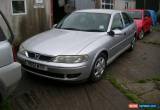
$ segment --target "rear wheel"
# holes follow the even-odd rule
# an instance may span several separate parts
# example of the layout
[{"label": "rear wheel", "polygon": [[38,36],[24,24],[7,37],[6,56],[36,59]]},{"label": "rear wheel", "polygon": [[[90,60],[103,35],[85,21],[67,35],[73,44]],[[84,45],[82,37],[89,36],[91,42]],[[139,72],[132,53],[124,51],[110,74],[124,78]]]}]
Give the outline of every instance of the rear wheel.
[{"label": "rear wheel", "polygon": [[140,40],[144,38],[144,30],[142,30],[139,34],[139,38]]},{"label": "rear wheel", "polygon": [[91,76],[90,77],[90,81],[94,82],[99,81],[102,77],[105,71],[106,66],[106,62],[107,58],[105,54],[103,54],[103,53],[99,55],[96,60],[93,67],[92,68]]},{"label": "rear wheel", "polygon": [[136,43],[136,38],[134,37],[131,43],[131,45],[129,49],[129,51],[130,51],[134,50]]}]

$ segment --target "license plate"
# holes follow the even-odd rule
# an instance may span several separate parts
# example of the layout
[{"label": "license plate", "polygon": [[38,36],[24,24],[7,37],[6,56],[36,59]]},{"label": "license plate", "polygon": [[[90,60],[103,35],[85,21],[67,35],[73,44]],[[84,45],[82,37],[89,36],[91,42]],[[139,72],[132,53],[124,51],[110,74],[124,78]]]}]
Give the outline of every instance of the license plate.
[{"label": "license plate", "polygon": [[46,66],[32,62],[28,61],[25,61],[25,64],[30,67],[40,70],[42,70],[47,71],[48,69]]}]

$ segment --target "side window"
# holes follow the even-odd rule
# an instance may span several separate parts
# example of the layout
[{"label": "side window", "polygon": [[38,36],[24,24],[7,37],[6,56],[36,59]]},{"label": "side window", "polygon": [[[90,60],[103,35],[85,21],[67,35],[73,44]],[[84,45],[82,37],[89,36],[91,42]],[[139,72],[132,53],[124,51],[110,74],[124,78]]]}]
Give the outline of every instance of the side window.
[{"label": "side window", "polygon": [[131,25],[134,21],[132,17],[128,15],[130,22]]},{"label": "side window", "polygon": [[134,20],[130,20],[132,19],[125,13],[122,13],[123,19],[124,19],[125,27],[129,26],[133,21]]},{"label": "side window", "polygon": [[120,14],[116,14],[113,19],[112,23],[111,30],[118,29],[123,29],[123,22]]}]

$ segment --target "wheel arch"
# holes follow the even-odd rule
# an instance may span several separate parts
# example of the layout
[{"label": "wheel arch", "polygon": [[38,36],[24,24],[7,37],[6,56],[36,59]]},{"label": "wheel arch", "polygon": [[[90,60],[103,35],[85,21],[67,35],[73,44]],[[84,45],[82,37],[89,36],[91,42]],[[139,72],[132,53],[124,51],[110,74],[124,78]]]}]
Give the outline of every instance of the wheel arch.
[{"label": "wheel arch", "polygon": [[94,64],[97,58],[100,54],[105,54],[107,59],[106,61],[107,63],[108,57],[108,51],[104,49],[100,50],[102,51],[97,52],[97,54],[95,55],[91,65],[93,65],[91,66],[92,68]]}]

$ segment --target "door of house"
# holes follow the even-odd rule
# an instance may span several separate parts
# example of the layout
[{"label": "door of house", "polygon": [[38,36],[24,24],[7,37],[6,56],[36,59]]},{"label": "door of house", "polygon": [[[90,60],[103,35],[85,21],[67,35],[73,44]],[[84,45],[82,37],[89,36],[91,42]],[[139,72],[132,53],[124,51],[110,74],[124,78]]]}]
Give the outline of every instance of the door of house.
[{"label": "door of house", "polygon": [[66,14],[64,10],[65,2],[67,0],[52,0],[52,5],[51,3],[52,7],[52,16],[53,14],[52,19],[54,24],[59,22]]},{"label": "door of house", "polygon": [[62,19],[68,14],[72,12],[75,8],[75,2],[74,4],[75,0],[50,0],[53,1],[51,3],[52,9],[51,7],[52,17],[53,24],[56,24],[57,23]]}]

